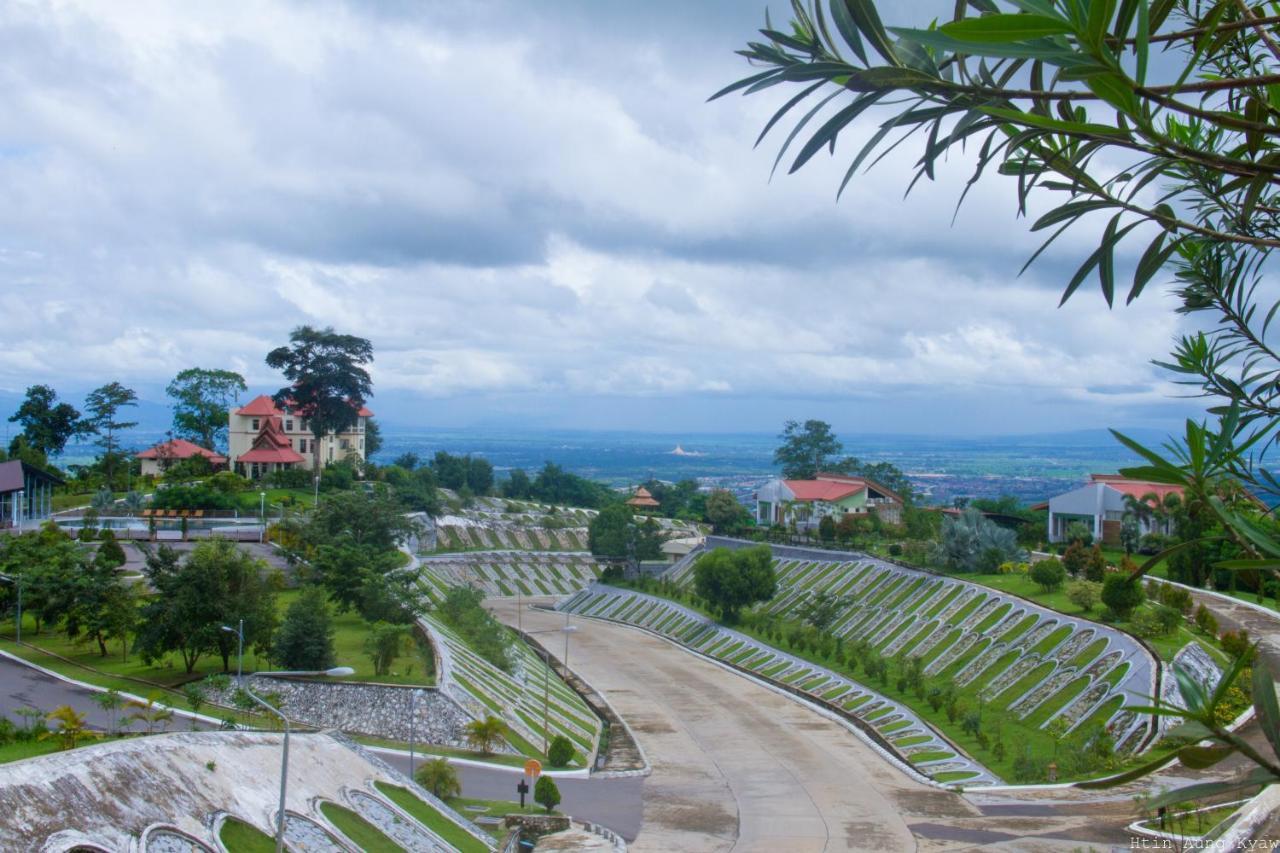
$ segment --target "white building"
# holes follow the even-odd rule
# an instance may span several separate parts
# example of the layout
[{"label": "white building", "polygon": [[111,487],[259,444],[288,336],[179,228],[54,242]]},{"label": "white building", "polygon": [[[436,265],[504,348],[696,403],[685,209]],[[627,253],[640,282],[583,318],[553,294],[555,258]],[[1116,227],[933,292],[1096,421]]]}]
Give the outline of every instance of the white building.
[{"label": "white building", "polygon": [[885,523],[901,524],[903,502],[897,494],[871,480],[845,475],[819,473],[814,480],[797,480],[775,479],[761,486],[756,493],[756,523],[761,526],[789,524],[794,521],[799,527],[815,527],[823,516],[831,516],[837,521],[846,514],[876,513]]},{"label": "white building", "polygon": [[[1050,542],[1060,542],[1066,538],[1066,531],[1071,524],[1079,522],[1088,527],[1095,540],[1108,544],[1119,544],[1121,523],[1127,509],[1125,495],[1141,500],[1152,494],[1162,504],[1167,494],[1183,495],[1180,486],[1128,479],[1118,475],[1093,474],[1089,483],[1074,490],[1051,498],[1048,504],[1048,536]],[[1170,522],[1150,517],[1137,519],[1141,535],[1153,533],[1170,534]]]},{"label": "white building", "polygon": [[246,405],[231,412],[229,418],[229,454],[232,470],[241,475],[254,479],[273,471],[294,468],[313,469],[318,456],[319,468],[336,461],[351,459],[362,463],[365,458],[365,435],[367,422],[374,414],[366,408],[360,408],[356,425],[340,434],[332,431],[317,441],[306,419],[287,407],[277,407],[271,396],[261,395]]}]

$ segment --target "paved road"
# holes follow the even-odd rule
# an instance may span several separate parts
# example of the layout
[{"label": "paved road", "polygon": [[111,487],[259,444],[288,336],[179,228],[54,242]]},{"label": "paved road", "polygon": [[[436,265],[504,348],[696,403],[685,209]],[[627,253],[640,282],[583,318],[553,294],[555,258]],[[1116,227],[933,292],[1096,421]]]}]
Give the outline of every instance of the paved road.
[{"label": "paved road", "polygon": [[[642,788],[643,825],[631,849],[673,851],[781,851],[960,849],[982,845],[1022,850],[1072,850],[1092,845],[1126,844],[1126,837],[1120,829],[1133,808],[1128,801],[1099,804],[1039,802],[1012,812],[993,796],[976,805],[964,797],[927,786],[894,767],[844,727],[783,696],[643,632],[595,620],[578,620],[570,655],[573,669],[602,693],[629,724],[654,769]],[[522,615],[526,630],[556,630],[564,616],[529,610]],[[499,600],[490,603],[503,621],[515,622],[515,603]]]}]

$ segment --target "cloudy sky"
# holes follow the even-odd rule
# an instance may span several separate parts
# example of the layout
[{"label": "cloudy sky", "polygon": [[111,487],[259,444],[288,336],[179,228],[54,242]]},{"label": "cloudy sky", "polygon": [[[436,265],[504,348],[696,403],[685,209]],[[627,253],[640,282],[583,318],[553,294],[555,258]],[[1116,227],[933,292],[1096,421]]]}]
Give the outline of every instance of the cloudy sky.
[{"label": "cloudy sky", "polygon": [[[1131,307],[1108,310],[1094,289],[1056,309],[1063,281],[1092,235],[1072,235],[1023,278],[1015,273],[1037,244],[1015,214],[1011,185],[983,183],[951,223],[964,163],[902,200],[912,152],[888,158],[836,202],[833,191],[856,140],[843,140],[834,159],[768,180],[776,144],[751,145],[779,97],[704,99],[750,70],[734,53],[763,21],[763,5],[733,1],[614,3],[595,0],[418,2],[117,3],[15,0],[0,6],[0,338],[0,395],[46,381],[70,397],[115,378],[160,402],[167,379],[188,366],[236,368],[262,391],[280,385],[262,358],[298,324],[328,325],[373,339],[376,408],[389,425],[519,425],[702,431],[775,430],[784,418],[822,417],[846,432],[1005,433],[1123,425],[1165,427],[1194,409],[1148,361],[1165,354],[1178,327],[1167,300],[1154,291]],[[924,23],[938,2],[894,2],[894,23]]]}]

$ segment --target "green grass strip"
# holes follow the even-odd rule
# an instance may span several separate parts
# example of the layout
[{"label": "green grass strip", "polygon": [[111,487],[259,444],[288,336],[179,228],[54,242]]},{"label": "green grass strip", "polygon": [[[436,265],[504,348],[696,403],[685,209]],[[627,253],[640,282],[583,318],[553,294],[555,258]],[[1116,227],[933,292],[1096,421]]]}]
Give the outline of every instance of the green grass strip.
[{"label": "green grass strip", "polygon": [[325,817],[361,850],[367,853],[402,853],[402,848],[358,814],[333,802],[322,802],[320,808]]},{"label": "green grass strip", "polygon": [[464,830],[453,820],[406,788],[378,781],[374,784],[381,793],[461,853],[488,853],[489,847]]}]

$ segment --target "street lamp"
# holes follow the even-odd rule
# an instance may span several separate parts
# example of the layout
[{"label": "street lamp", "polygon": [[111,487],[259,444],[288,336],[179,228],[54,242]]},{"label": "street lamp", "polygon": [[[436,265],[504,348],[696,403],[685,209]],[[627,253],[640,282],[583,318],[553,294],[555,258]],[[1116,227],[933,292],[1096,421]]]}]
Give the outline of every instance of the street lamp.
[{"label": "street lamp", "polygon": [[221,626],[221,630],[225,632],[236,634],[238,638],[238,654],[237,677],[238,683],[242,678],[243,648],[243,619],[238,621],[238,630],[225,625]]},{"label": "street lamp", "polygon": [[[548,739],[549,713],[549,674],[551,667],[549,652],[539,644],[537,648],[541,653],[544,660],[543,753],[547,755],[549,750]],[[566,613],[566,625],[558,629],[548,629],[526,632],[530,635],[562,632],[565,636],[565,655],[567,660],[568,648],[568,639],[570,634],[578,630],[577,626],[568,624],[568,617]],[[566,673],[568,670],[566,661],[565,665]]]},{"label": "street lamp", "polygon": [[[246,684],[241,687],[251,699],[280,718],[284,727],[283,752],[282,758],[280,794],[277,818],[276,841],[276,853],[284,853],[284,827],[286,800],[290,727],[288,717],[254,693]],[[353,675],[355,670],[350,667],[337,667],[326,670],[318,671],[278,671],[257,673],[264,676],[320,676],[343,677]]]},{"label": "street lamp", "polygon": [[265,512],[265,502],[266,492],[261,490],[260,495],[260,544],[264,542],[265,536],[266,519]]},{"label": "street lamp", "polygon": [[16,587],[17,595],[17,613],[15,623],[16,641],[21,644],[22,610],[22,576],[18,575],[17,576],[0,573],[0,582],[4,582],[12,584]]},{"label": "street lamp", "polygon": [[314,483],[313,506],[318,506],[318,491],[320,483],[321,478],[317,473],[314,477]]}]

